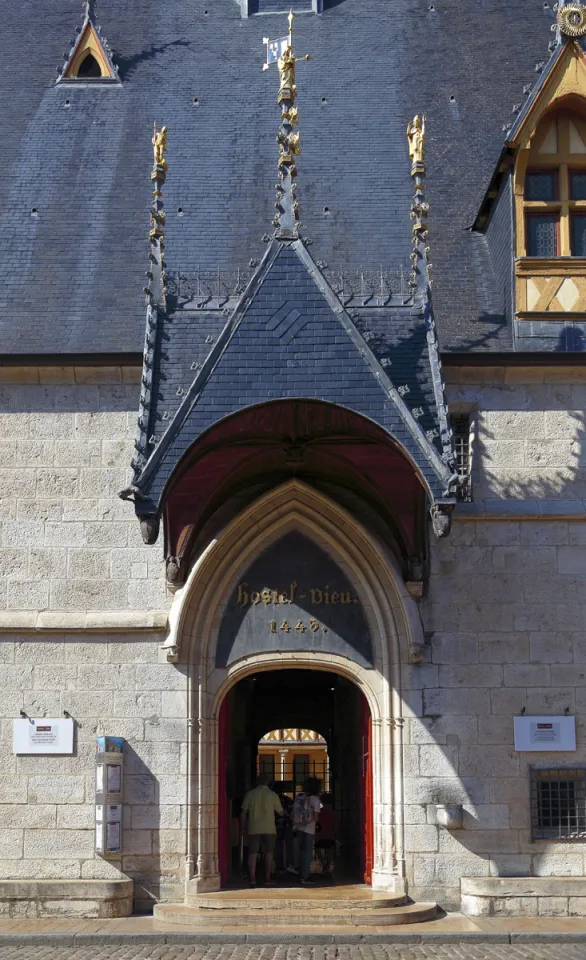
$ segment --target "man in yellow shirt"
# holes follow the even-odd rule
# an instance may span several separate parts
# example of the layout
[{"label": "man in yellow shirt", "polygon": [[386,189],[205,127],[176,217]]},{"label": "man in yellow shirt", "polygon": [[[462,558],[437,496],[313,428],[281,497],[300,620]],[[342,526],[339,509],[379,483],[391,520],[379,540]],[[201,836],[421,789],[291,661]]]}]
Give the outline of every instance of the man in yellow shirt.
[{"label": "man in yellow shirt", "polygon": [[268,788],[269,778],[268,774],[260,774],[257,781],[257,786],[246,794],[242,805],[241,820],[242,828],[248,827],[248,859],[250,883],[251,887],[256,887],[256,866],[258,854],[262,850],[265,857],[265,886],[275,886],[272,877],[272,868],[276,839],[276,833],[275,814],[282,815],[283,811],[279,796]]}]

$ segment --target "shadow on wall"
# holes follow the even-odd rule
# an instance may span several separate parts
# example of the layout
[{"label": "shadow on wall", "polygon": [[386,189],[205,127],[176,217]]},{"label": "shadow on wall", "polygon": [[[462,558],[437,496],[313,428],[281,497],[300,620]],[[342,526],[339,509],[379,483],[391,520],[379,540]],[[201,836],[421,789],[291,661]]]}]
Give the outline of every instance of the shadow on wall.
[{"label": "shadow on wall", "polygon": [[[527,500],[576,500],[586,497],[586,384],[569,384],[563,381],[563,368],[560,382],[517,384],[502,384],[484,388],[488,413],[479,423],[476,441],[476,475],[474,479],[477,498]],[[560,330],[555,352],[566,352],[568,332],[565,326]]]},{"label": "shadow on wall", "polygon": [[[475,499],[533,501],[525,512],[528,523],[456,523],[449,539],[436,546],[426,608],[426,628],[432,631],[433,662],[413,668],[411,687],[422,687],[422,715],[417,732],[419,771],[430,771],[428,781],[414,777],[408,803],[428,805],[423,814],[433,823],[435,804],[464,804],[464,830],[439,829],[437,863],[422,864],[420,874],[430,876],[428,887],[457,889],[460,875],[516,876],[583,875],[581,848],[530,839],[529,766],[573,767],[584,762],[584,753],[524,754],[513,750],[513,714],[559,714],[576,712],[576,689],[585,683],[586,665],[584,594],[585,572],[581,529],[573,540],[563,517],[582,510],[575,502],[586,498],[586,383],[565,383],[563,367],[560,382],[539,382],[540,367],[533,367],[535,382],[453,386],[453,401],[475,403],[481,391],[481,415],[474,453],[479,470],[474,488]],[[547,514],[559,512],[559,522],[540,522],[538,502],[554,501]],[[584,743],[585,730],[578,717],[578,741]],[[565,327],[559,330],[559,350],[567,340]]]},{"label": "shadow on wall", "polygon": [[[165,899],[161,889],[163,882],[160,849],[160,832],[163,827],[161,814],[159,782],[146,760],[141,757],[127,740],[124,751],[124,817],[122,874],[134,880],[134,911],[138,913],[150,913],[158,899]],[[177,828],[181,827],[178,816]]]}]

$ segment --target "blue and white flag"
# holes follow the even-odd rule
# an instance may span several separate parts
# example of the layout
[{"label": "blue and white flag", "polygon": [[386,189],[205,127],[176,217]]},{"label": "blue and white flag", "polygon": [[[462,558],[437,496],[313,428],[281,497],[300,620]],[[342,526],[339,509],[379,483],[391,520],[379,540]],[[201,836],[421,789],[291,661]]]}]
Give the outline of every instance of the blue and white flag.
[{"label": "blue and white flag", "polygon": [[263,41],[266,45],[267,49],[267,59],[263,69],[267,69],[272,63],[276,63],[283,54],[289,45],[290,41],[289,36],[269,41],[268,37]]}]

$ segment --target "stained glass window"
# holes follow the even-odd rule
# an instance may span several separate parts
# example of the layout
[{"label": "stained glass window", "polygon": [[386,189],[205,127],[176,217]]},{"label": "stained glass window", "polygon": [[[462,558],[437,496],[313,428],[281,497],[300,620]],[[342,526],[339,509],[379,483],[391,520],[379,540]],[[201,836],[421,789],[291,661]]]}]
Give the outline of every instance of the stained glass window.
[{"label": "stained glass window", "polygon": [[557,177],[555,172],[532,172],[527,174],[525,185],[525,199],[528,201],[553,201],[557,200]]},{"label": "stained glass window", "polygon": [[586,172],[572,172],[570,175],[570,200],[586,200]]},{"label": "stained glass window", "polygon": [[571,252],[572,256],[582,257],[586,257],[586,215],[582,214],[573,214],[571,217]]},{"label": "stained glass window", "polygon": [[557,215],[540,215],[532,214],[527,217],[527,256],[550,258],[558,255],[558,247],[559,219]]}]

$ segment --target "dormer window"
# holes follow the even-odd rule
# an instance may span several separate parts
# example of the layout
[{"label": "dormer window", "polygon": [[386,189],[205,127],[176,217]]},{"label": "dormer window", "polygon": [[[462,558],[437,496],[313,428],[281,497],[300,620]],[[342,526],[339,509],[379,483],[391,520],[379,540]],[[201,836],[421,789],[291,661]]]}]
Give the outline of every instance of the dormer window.
[{"label": "dormer window", "polygon": [[94,13],[92,0],[86,0],[85,4],[86,10],[85,18],[78,36],[66,60],[57,82],[62,83],[78,82],[119,83],[116,66],[113,62],[111,52],[96,23]]},{"label": "dormer window", "polygon": [[577,114],[561,112],[543,117],[536,131],[529,151],[527,171],[525,175],[523,199],[524,215],[524,236],[521,228],[518,249],[521,255],[545,259],[560,257],[586,257],[586,122]]}]

